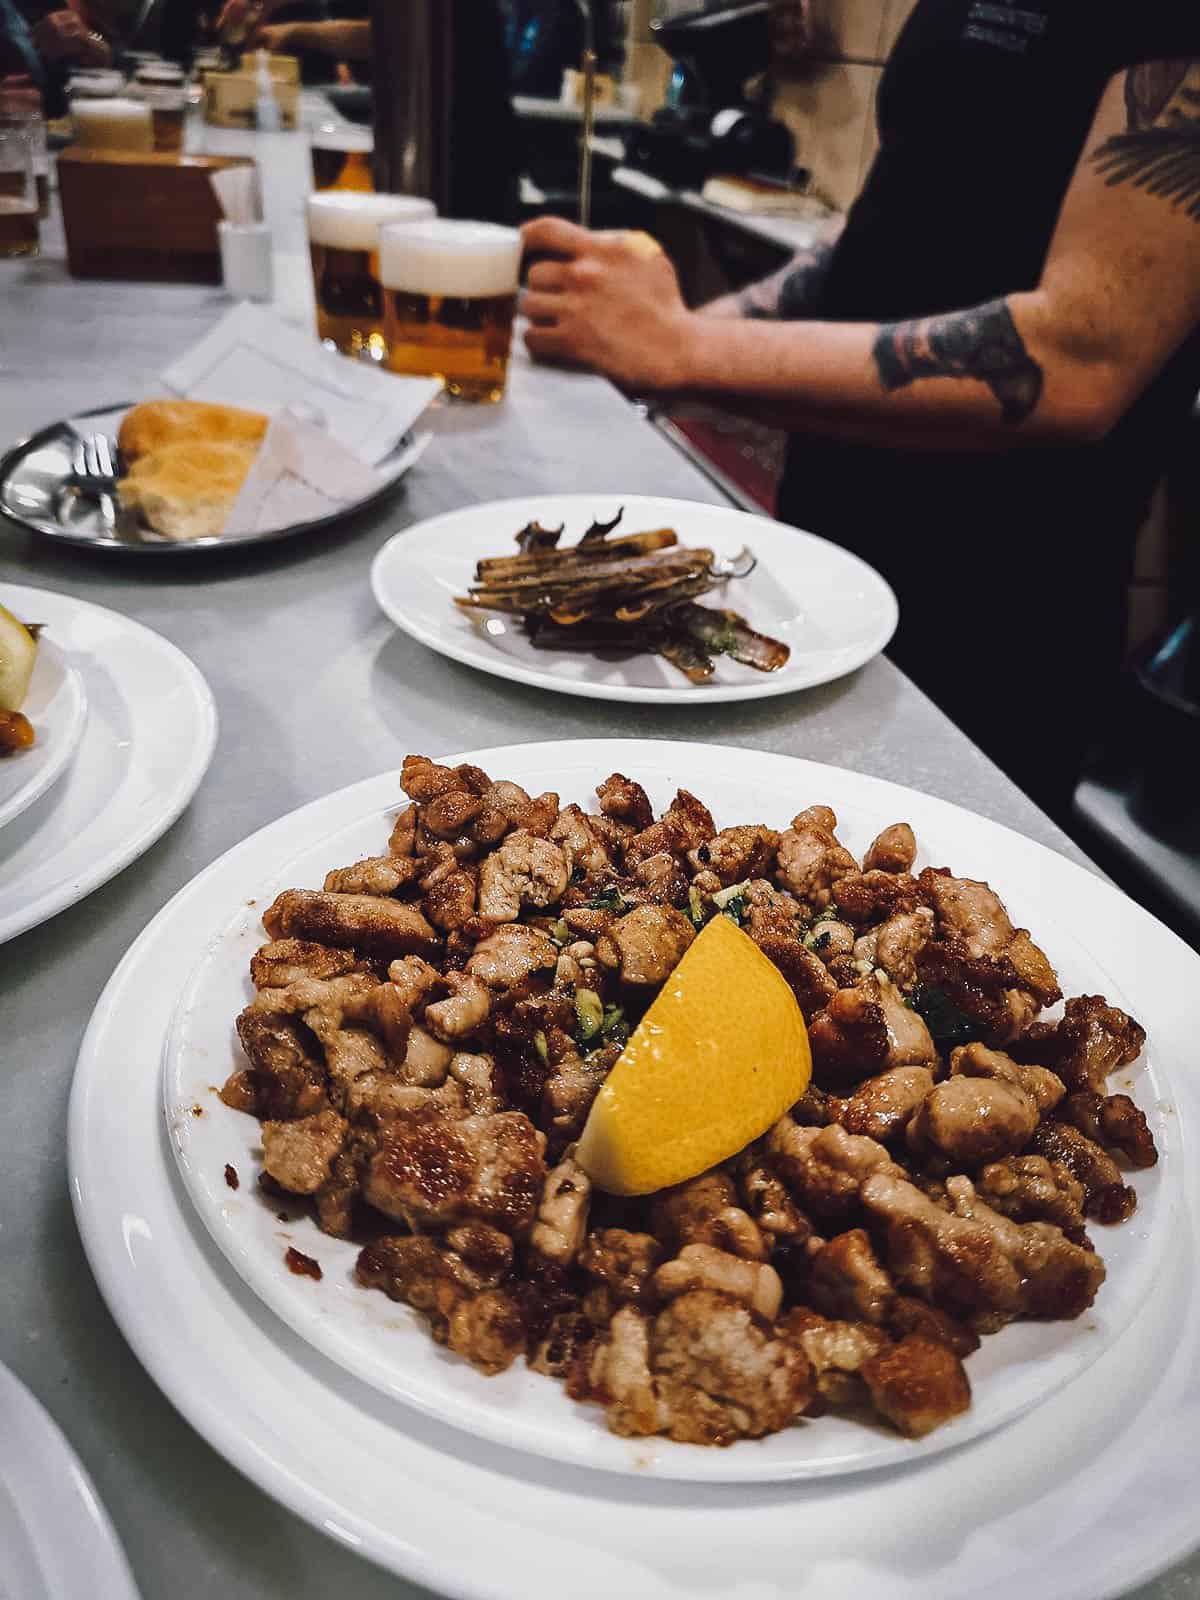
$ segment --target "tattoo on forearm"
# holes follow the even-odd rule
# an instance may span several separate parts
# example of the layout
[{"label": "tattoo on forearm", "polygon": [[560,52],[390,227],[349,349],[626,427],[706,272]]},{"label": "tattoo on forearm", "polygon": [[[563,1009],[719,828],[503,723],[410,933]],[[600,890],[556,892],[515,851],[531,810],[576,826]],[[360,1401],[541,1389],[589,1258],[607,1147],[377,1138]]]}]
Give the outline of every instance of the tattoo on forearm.
[{"label": "tattoo on forearm", "polygon": [[1093,163],[1110,188],[1126,182],[1183,210],[1191,219],[1200,222],[1200,61],[1160,61],[1134,67],[1127,72],[1125,82],[1127,132],[1109,138],[1095,153]]},{"label": "tattoo on forearm", "polygon": [[1043,391],[1043,368],[1029,355],[1006,301],[999,299],[970,310],[882,326],[874,344],[874,355],[882,387],[890,393],[923,378],[969,379],[985,383],[999,402],[1004,422],[1019,424],[1033,412]]},{"label": "tattoo on forearm", "polygon": [[826,275],[834,248],[829,244],[817,244],[798,253],[779,271],[741,291],[737,298],[742,315],[754,319],[798,320],[813,314],[816,308],[821,285]]}]

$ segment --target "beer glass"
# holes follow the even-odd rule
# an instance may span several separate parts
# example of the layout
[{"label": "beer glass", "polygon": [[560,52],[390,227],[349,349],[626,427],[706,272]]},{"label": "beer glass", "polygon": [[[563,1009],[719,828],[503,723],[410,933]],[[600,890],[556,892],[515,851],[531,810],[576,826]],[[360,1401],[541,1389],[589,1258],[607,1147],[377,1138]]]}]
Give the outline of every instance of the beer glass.
[{"label": "beer glass", "polygon": [[85,148],[151,151],[154,147],[151,107],[142,101],[119,97],[106,99],[75,98],[70,105],[76,146]]},{"label": "beer glass", "polygon": [[[40,93],[35,89],[0,87],[0,126],[23,128],[30,139],[40,219],[45,220],[49,215],[49,169],[45,121],[42,115]],[[15,189],[15,179],[10,179],[8,187]]]},{"label": "beer glass", "polygon": [[495,402],[504,392],[519,278],[521,243],[517,231],[491,223],[434,219],[415,223],[385,226],[380,235],[380,277],[384,293],[384,334],[389,369],[399,373],[442,377],[449,394],[460,399]]},{"label": "beer glass", "polygon": [[175,87],[156,87],[145,89],[145,100],[150,109],[153,147],[156,152],[178,154],[182,152],[185,132],[186,92],[183,86]]},{"label": "beer glass", "polygon": [[308,228],[315,294],[318,338],[344,353],[381,362],[385,355],[382,299],[378,271],[379,231],[384,224],[434,217],[433,202],[409,196],[326,191],[309,196],[307,204]]},{"label": "beer glass", "polygon": [[19,126],[0,126],[0,259],[35,256],[39,253],[38,203],[35,183],[33,143],[27,127]]},{"label": "beer glass", "polygon": [[316,128],[311,135],[311,155],[314,190],[338,190],[369,193],[374,191],[372,160],[374,141],[370,130],[362,127],[326,123]]}]

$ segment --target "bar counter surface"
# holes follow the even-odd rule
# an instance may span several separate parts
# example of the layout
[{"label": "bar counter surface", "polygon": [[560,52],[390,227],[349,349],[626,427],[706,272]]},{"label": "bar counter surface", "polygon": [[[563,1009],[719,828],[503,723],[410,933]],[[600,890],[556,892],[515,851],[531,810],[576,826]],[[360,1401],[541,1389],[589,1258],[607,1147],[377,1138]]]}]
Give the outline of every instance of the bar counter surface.
[{"label": "bar counter surface", "polygon": [[[367,580],[372,556],[393,533],[423,518],[474,502],[536,492],[650,493],[713,502],[718,493],[604,381],[536,368],[518,357],[506,400],[497,407],[437,409],[435,442],[395,500],[331,533],[244,553],[172,560],[114,557],[53,546],[0,521],[0,578],[61,591],[117,610],[158,630],[188,653],[212,685],[221,728],[214,761],[188,811],[145,856],[75,908],[0,948],[0,1051],[6,1104],[0,1123],[0,1358],[34,1391],[63,1429],[93,1477],[123,1542],[144,1599],[309,1600],[350,1593],[358,1600],[425,1594],[324,1538],[240,1477],[185,1424],[146,1376],[98,1297],[72,1218],[65,1163],[67,1097],[79,1041],[104,982],[143,926],[194,874],[254,830],[319,795],[399,765],[406,751],[433,753],[560,738],[662,737],[772,750],[860,770],[928,791],[996,819],[1079,861],[1085,858],[886,658],[826,687],[744,706],[635,710],[512,686],[441,658],[395,631],[374,605]],[[0,265],[0,448],[62,416],[154,393],[155,375],[229,307],[216,289],[71,281],[53,220],[40,259]],[[287,133],[259,138],[274,215],[283,308],[303,322],[308,271],[298,230],[308,141]],[[1138,1593],[1146,1600],[1180,1600],[1200,1578],[1196,1559]]]}]

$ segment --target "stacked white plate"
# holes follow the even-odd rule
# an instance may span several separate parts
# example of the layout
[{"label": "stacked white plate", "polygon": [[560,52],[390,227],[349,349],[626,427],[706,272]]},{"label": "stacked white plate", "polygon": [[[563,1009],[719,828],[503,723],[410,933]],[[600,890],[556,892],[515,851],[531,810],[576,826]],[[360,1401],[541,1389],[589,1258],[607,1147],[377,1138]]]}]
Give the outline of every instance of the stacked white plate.
[{"label": "stacked white plate", "polygon": [[145,851],[179,815],[193,795],[211,759],[216,737],[216,712],[207,683],[187,657],[156,633],[118,614],[64,594],[0,583],[0,603],[23,621],[42,624],[37,661],[24,709],[36,732],[32,749],[0,759],[0,942],[11,939],[85,897]]}]

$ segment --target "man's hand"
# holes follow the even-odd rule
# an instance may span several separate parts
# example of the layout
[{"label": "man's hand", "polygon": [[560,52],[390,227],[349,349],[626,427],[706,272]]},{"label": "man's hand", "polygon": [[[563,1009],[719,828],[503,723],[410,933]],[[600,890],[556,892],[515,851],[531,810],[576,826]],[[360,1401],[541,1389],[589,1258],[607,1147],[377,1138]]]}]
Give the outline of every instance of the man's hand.
[{"label": "man's hand", "polygon": [[255,47],[264,49],[269,52],[282,54],[293,53],[302,46],[298,31],[305,25],[297,23],[281,23],[261,26],[254,29],[251,42]]},{"label": "man's hand", "polygon": [[538,262],[530,269],[521,308],[531,324],[526,333],[526,345],[536,358],[590,367],[630,389],[650,391],[688,387],[692,315],[684,305],[675,272],[666,256],[644,235],[621,232],[591,232],[561,219],[546,216],[527,224],[523,230],[525,251],[558,258]]},{"label": "man's hand", "polygon": [[33,41],[43,59],[49,62],[94,62],[105,65],[111,58],[111,52],[101,37],[89,31],[84,21],[72,10],[62,9],[48,14],[31,29]]}]

